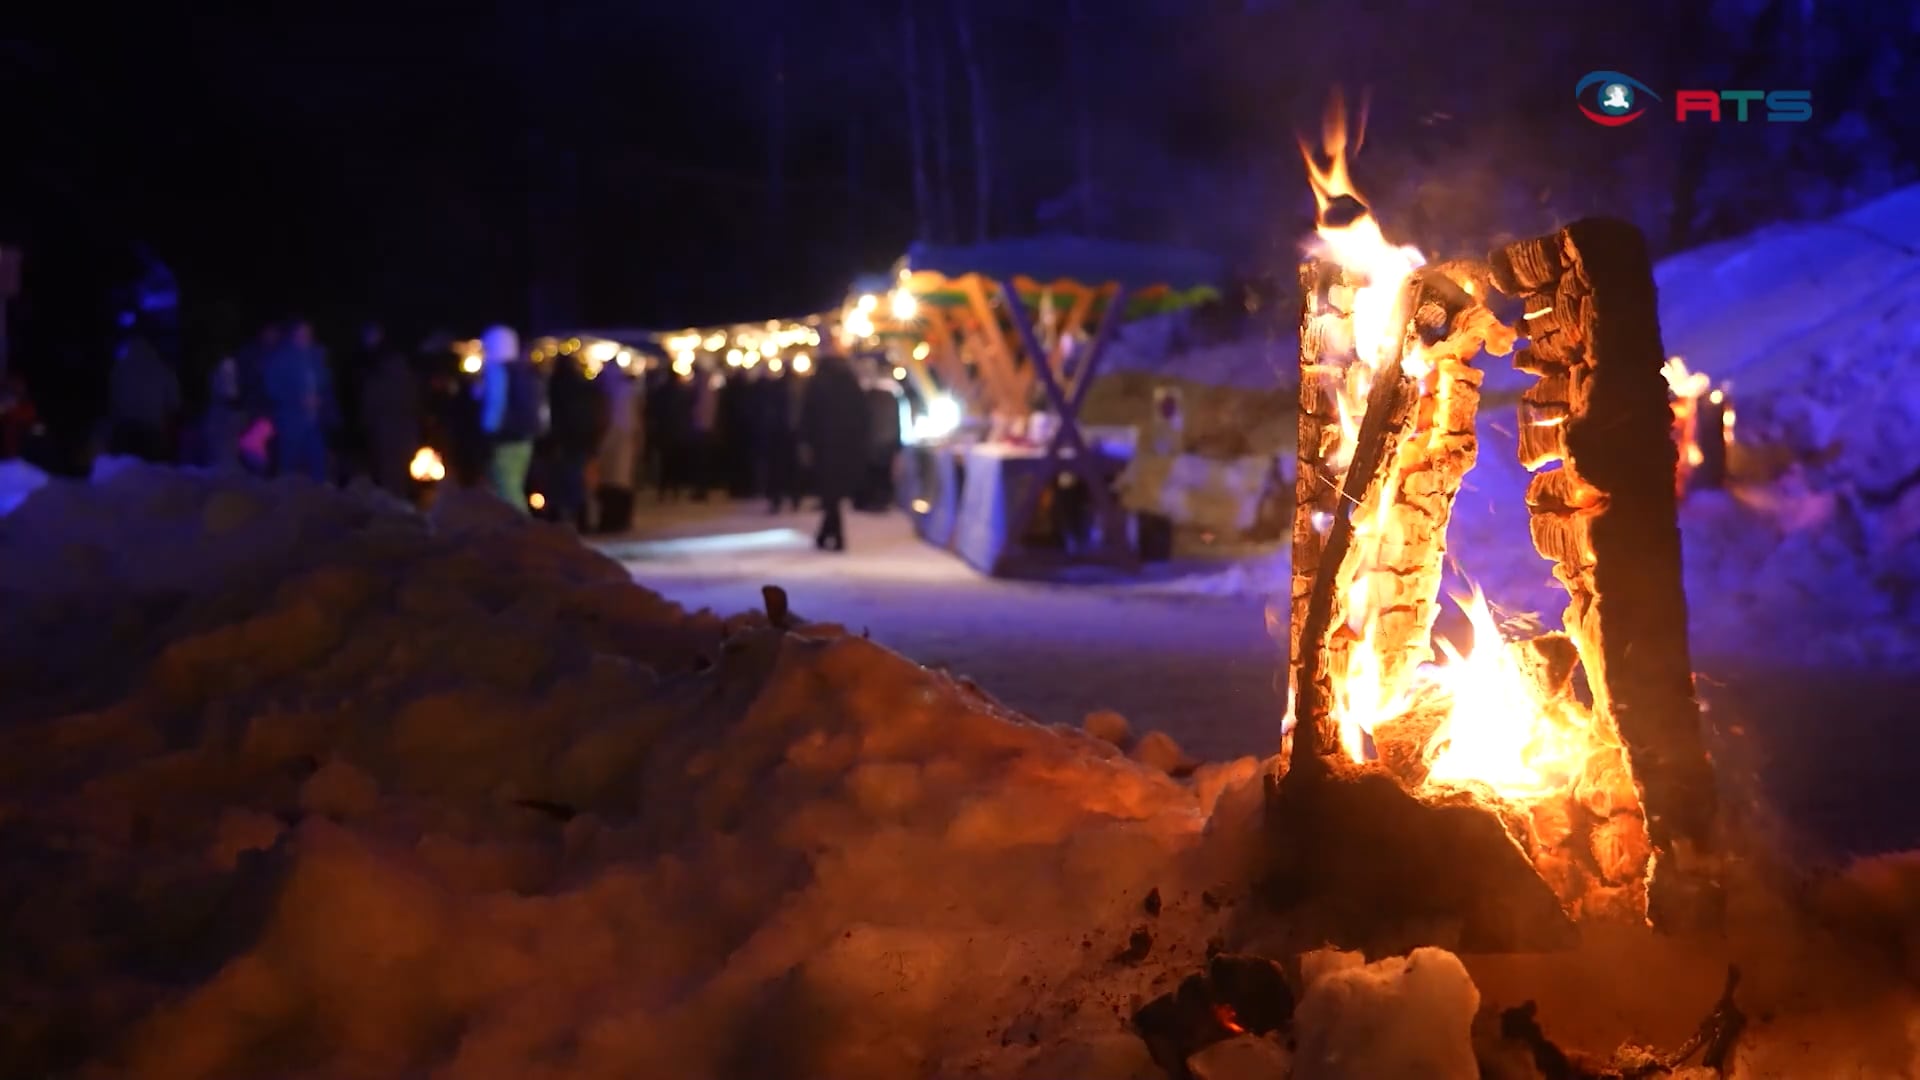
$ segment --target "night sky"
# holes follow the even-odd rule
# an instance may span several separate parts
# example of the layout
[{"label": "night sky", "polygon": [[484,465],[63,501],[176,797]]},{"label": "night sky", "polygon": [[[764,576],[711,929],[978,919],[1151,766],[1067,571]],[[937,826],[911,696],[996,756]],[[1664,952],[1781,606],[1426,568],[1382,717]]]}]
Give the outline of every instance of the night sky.
[{"label": "night sky", "polygon": [[[502,0],[490,5],[346,2],[239,5],[212,17],[162,5],[49,15],[0,36],[1,242],[26,246],[28,294],[13,305],[15,362],[41,374],[102,367],[122,289],[150,259],[171,268],[182,286],[182,362],[230,345],[261,319],[308,313],[335,342],[364,318],[382,318],[412,336],[506,320],[533,331],[575,326],[673,326],[813,311],[838,300],[853,274],[881,270],[917,235],[948,241],[1060,231],[1210,248],[1252,275],[1288,272],[1311,209],[1294,142],[1334,83],[1370,88],[1375,108],[1358,176],[1389,227],[1441,253],[1600,211],[1635,218],[1665,250],[1775,219],[1823,212],[1911,177],[1920,136],[1907,114],[1916,26],[1895,6],[1757,2],[1679,6],[1628,0],[1601,18],[1544,4],[1500,3],[1467,19],[1457,3],[1241,0],[896,0],[682,4]],[[1573,80],[1599,66],[1635,72],[1653,85],[1813,85],[1821,122],[1797,131],[1681,131],[1670,123],[1604,131],[1574,114]],[[990,199],[978,208],[972,74],[987,108]],[[917,129],[928,179],[916,202],[912,149]]]}]

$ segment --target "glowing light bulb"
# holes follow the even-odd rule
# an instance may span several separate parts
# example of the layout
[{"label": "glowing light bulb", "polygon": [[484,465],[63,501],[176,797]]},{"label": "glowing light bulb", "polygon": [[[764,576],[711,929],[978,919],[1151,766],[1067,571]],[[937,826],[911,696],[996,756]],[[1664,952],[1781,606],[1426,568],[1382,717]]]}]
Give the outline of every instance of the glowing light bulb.
[{"label": "glowing light bulb", "polygon": [[529,493],[528,500],[529,506],[535,510],[541,510],[545,508],[546,504],[546,500],[543,494],[538,492]]},{"label": "glowing light bulb", "polygon": [[890,299],[890,307],[893,318],[899,321],[907,321],[913,319],[917,313],[917,300],[910,291],[903,287],[893,290]]},{"label": "glowing light bulb", "polygon": [[769,371],[774,374],[780,374],[784,367],[783,361],[779,357],[774,357],[769,362]]},{"label": "glowing light bulb", "polygon": [[461,365],[463,371],[470,374],[480,372],[484,363],[483,358],[478,354],[468,354],[462,358]]},{"label": "glowing light bulb", "polygon": [[443,461],[434,449],[424,446],[417,450],[410,463],[409,470],[411,477],[417,481],[430,483],[442,481],[446,475]]},{"label": "glowing light bulb", "polygon": [[805,374],[811,370],[812,364],[812,360],[808,354],[802,353],[795,356],[792,363],[792,367],[795,373],[800,374]]},{"label": "glowing light bulb", "polygon": [[914,347],[912,354],[914,359],[919,360],[926,360],[930,354],[930,345],[926,342],[921,342]]},{"label": "glowing light bulb", "polygon": [[897,381],[904,381],[908,374],[906,368],[899,366],[895,366],[892,370],[892,377]]}]

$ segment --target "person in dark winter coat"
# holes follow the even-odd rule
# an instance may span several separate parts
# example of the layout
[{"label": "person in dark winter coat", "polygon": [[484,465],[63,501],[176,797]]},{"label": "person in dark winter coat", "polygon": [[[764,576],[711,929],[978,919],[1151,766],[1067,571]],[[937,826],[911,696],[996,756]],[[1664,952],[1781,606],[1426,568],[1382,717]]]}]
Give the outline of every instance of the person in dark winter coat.
[{"label": "person in dark winter coat", "polygon": [[901,397],[892,379],[874,379],[864,391],[870,417],[868,458],[861,488],[855,499],[856,508],[872,512],[885,512],[893,503],[893,464],[900,449],[902,432],[900,419]]},{"label": "person in dark winter coat", "polygon": [[110,448],[113,453],[137,457],[150,462],[162,462],[171,459],[173,428],[181,402],[180,382],[172,368],[144,336],[135,333],[122,344],[110,373]]},{"label": "person in dark winter coat", "polygon": [[647,388],[644,407],[644,425],[648,436],[645,448],[648,473],[656,486],[656,501],[663,502],[677,499],[686,480],[683,463],[688,435],[688,419],[686,382],[672,370],[660,369],[654,372]]},{"label": "person in dark winter coat", "polygon": [[209,378],[208,399],[202,420],[203,454],[204,464],[210,468],[222,471],[237,471],[244,467],[240,449],[241,440],[251,420],[243,395],[239,362],[234,356],[225,356],[216,364]]},{"label": "person in dark winter coat", "polygon": [[402,499],[410,499],[413,493],[410,464],[422,441],[421,391],[413,364],[406,353],[387,345],[376,329],[370,336],[368,365],[361,371],[359,414],[369,475],[377,486]]},{"label": "person in dark winter coat", "polygon": [[822,522],[816,535],[816,546],[824,550],[844,551],[845,545],[842,504],[856,491],[866,467],[870,443],[870,414],[863,390],[846,357],[835,354],[821,356],[804,392],[801,421],[802,439],[813,468],[815,485],[823,508]]},{"label": "person in dark winter coat", "polygon": [[600,389],[589,379],[576,356],[557,356],[549,383],[551,452],[553,469],[546,494],[553,520],[584,530],[587,504],[587,466],[597,453],[605,417]]},{"label": "person in dark winter coat", "polygon": [[788,371],[762,378],[753,385],[756,402],[753,431],[755,442],[754,449],[760,486],[767,496],[770,514],[778,514],[788,501],[796,512],[800,508],[801,491],[796,433],[796,389],[793,377]]},{"label": "person in dark winter coat", "polygon": [[311,326],[297,319],[290,324],[282,344],[266,358],[263,381],[273,427],[274,455],[279,475],[303,475],[323,484],[330,476],[328,437],[337,427],[338,418],[331,369],[325,352],[315,343]]}]

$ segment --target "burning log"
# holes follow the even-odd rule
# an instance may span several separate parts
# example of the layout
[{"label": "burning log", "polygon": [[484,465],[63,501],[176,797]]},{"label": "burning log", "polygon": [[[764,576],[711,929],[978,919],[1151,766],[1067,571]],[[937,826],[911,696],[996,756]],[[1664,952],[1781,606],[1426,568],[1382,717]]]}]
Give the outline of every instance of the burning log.
[{"label": "burning log", "polygon": [[1643,804],[1655,865],[1648,905],[1657,925],[1688,921],[1704,912],[1695,905],[1713,894],[1706,868],[1717,814],[1714,780],[1701,737],[1690,663],[1675,489],[1676,462],[1650,262],[1639,231],[1619,221],[1588,218],[1554,235],[1513,244],[1493,254],[1494,282],[1525,303],[1531,345],[1516,358],[1516,366],[1543,376],[1523,397],[1521,457],[1534,476],[1527,500],[1533,541],[1571,596],[1563,623],[1577,648],[1594,701],[1595,722],[1618,732]]},{"label": "burning log", "polygon": [[[1404,335],[1398,335],[1387,359],[1372,376],[1365,413],[1351,442],[1345,473],[1335,489],[1329,517],[1306,516],[1305,529],[1317,536],[1322,526],[1327,534],[1310,559],[1293,567],[1295,633],[1293,647],[1294,768],[1311,767],[1341,750],[1341,731],[1331,715],[1334,703],[1330,633],[1349,620],[1334,618],[1341,597],[1340,582],[1354,573],[1348,564],[1354,538],[1356,509],[1374,505],[1386,478],[1381,475],[1383,464],[1394,462],[1398,441],[1412,417],[1419,383],[1400,369]],[[1412,310],[1403,293],[1389,326],[1405,327]],[[1302,443],[1307,429],[1307,370],[1303,363]],[[1296,538],[1300,535],[1304,506],[1296,510]]]},{"label": "burning log", "polygon": [[[1433,659],[1430,646],[1453,500],[1477,457],[1475,423],[1482,373],[1469,365],[1482,348],[1505,354],[1514,338],[1461,284],[1442,272],[1413,274],[1391,317],[1390,328],[1405,328],[1374,376],[1364,415],[1352,437],[1346,472],[1331,508],[1302,506],[1296,510],[1293,598],[1294,768],[1342,750],[1343,736],[1333,712],[1337,705],[1384,720],[1416,668]],[[1303,345],[1301,446],[1323,446],[1324,408],[1310,401],[1308,349]],[[1333,672],[1370,672],[1367,684],[1380,692],[1374,702],[1336,701]],[[1324,453],[1315,473],[1325,474]],[[1316,490],[1329,482],[1316,474]]]},{"label": "burning log", "polygon": [[1710,379],[1704,373],[1690,372],[1681,356],[1674,356],[1661,369],[1670,390],[1673,419],[1673,437],[1679,451],[1676,484],[1676,492],[1682,499],[1690,491],[1723,487],[1726,480],[1733,421],[1733,410],[1725,389],[1713,387]]},{"label": "burning log", "polygon": [[1343,270],[1330,262],[1313,258],[1302,265],[1303,312],[1301,326],[1295,511],[1292,546],[1290,656],[1298,659],[1309,597],[1327,542],[1327,532],[1339,503],[1344,467],[1338,456],[1343,435],[1342,395],[1352,354],[1351,298],[1355,287]]}]

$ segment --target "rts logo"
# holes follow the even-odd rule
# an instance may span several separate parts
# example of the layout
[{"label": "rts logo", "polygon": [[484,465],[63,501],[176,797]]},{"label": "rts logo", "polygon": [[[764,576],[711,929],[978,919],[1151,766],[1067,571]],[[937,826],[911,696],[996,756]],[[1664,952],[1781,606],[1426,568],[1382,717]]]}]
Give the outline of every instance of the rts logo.
[{"label": "rts logo", "polygon": [[[1710,122],[1719,123],[1728,113],[1735,122],[1746,123],[1759,111],[1752,106],[1763,105],[1766,122],[1805,122],[1813,118],[1810,90],[1681,90],[1675,92],[1675,121],[1681,123],[1702,115]],[[1599,125],[1615,127],[1629,123],[1646,113],[1642,100],[1661,101],[1660,96],[1632,77],[1615,71],[1595,71],[1583,76],[1576,85],[1575,97],[1582,114]]]},{"label": "rts logo", "polygon": [[[1659,96],[1631,76],[1611,71],[1595,71],[1587,74],[1576,84],[1576,102],[1585,116],[1596,123],[1606,126],[1622,126],[1640,117],[1645,111],[1639,100],[1639,94],[1658,102]],[[1589,99],[1594,107],[1588,107]]]}]

